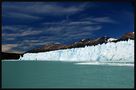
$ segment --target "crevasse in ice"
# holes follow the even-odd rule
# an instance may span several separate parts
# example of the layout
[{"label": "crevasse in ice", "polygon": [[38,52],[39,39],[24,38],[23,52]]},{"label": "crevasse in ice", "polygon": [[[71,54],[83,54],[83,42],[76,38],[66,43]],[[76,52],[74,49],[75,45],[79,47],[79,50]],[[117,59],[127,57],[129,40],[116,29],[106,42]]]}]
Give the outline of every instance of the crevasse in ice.
[{"label": "crevasse in ice", "polygon": [[80,48],[76,48],[60,50],[51,51],[47,52],[31,53],[27,53],[22,56],[24,57],[20,57],[19,61],[20,60],[40,60],[57,61],[91,61],[108,62],[134,62],[134,40],[129,40],[127,41],[121,41],[116,43],[112,42],[108,42],[107,44],[104,43],[100,45],[101,44],[94,46],[87,46]]}]

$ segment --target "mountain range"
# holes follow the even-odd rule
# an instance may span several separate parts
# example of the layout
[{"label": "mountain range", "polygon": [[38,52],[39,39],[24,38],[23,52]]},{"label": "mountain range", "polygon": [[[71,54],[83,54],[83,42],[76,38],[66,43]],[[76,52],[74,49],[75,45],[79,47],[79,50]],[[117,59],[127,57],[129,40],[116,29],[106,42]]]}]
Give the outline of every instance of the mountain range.
[{"label": "mountain range", "polygon": [[21,56],[26,53],[30,53],[45,52],[57,50],[63,49],[78,48],[88,46],[92,46],[92,45],[94,46],[100,44],[112,42],[116,42],[115,43],[120,41],[124,41],[130,39],[134,40],[134,32],[129,32],[127,33],[126,33],[119,38],[117,39],[109,37],[103,36],[105,37],[101,37],[94,39],[81,39],[80,41],[76,42],[72,43],[74,44],[67,45],[61,44],[57,44],[53,43],[44,45],[39,48],[35,48],[31,50],[27,51],[26,52],[21,54],[13,53],[8,53],[2,52],[1,55],[1,59],[19,59],[20,54]]},{"label": "mountain range", "polygon": [[82,47],[89,46],[101,44],[111,42],[116,42],[114,43],[121,41],[127,40],[130,39],[134,40],[134,32],[128,32],[130,33],[126,33],[118,39],[113,38],[104,36],[105,37],[101,37],[94,39],[83,39],[70,45],[59,44],[55,44],[51,43],[53,44],[48,44],[44,45],[39,48],[35,48],[29,51],[25,52],[26,53],[30,53],[45,52],[52,51],[62,49],[64,49],[77,48]]}]

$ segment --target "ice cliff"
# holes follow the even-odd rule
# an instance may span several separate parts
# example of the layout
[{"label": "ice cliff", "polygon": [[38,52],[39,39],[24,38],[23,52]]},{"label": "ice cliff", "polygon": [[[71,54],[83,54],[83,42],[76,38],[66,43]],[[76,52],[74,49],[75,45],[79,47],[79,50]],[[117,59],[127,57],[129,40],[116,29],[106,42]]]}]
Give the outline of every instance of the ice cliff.
[{"label": "ice cliff", "polygon": [[41,60],[58,61],[91,61],[108,62],[134,62],[134,40],[130,40],[130,39],[127,41],[113,42],[104,43],[100,45],[100,44],[93,46],[86,46],[81,48],[77,48],[67,49],[51,51],[47,52],[31,53],[27,53],[22,56],[24,57],[20,57],[19,61],[20,60]]}]

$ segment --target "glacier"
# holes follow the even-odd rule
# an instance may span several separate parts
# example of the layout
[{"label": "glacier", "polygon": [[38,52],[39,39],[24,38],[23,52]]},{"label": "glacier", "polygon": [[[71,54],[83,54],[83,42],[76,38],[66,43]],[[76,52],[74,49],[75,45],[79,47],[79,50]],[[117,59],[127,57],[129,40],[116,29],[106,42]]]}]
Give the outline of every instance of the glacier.
[{"label": "glacier", "polygon": [[96,45],[94,46],[87,46],[80,48],[64,49],[52,51],[47,52],[31,53],[25,53],[22,58],[21,56],[19,59],[20,60],[32,60],[37,61],[35,60],[52,61],[77,61],[94,62],[132,62],[133,64],[134,60],[134,40],[130,40],[130,39],[127,41],[121,41],[114,43],[116,42],[109,42],[105,44],[106,43]]}]

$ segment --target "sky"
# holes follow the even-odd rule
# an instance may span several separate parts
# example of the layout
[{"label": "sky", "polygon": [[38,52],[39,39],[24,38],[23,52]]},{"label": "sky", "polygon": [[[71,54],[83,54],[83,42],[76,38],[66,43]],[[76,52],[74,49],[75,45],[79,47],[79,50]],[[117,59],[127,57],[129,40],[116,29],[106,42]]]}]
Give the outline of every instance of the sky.
[{"label": "sky", "polygon": [[49,43],[54,43],[67,44],[65,45],[71,44],[82,39],[90,38],[96,38],[104,36],[118,38],[125,33],[134,31],[134,8],[132,3],[130,2],[3,2],[2,5],[2,52],[22,53]]}]

